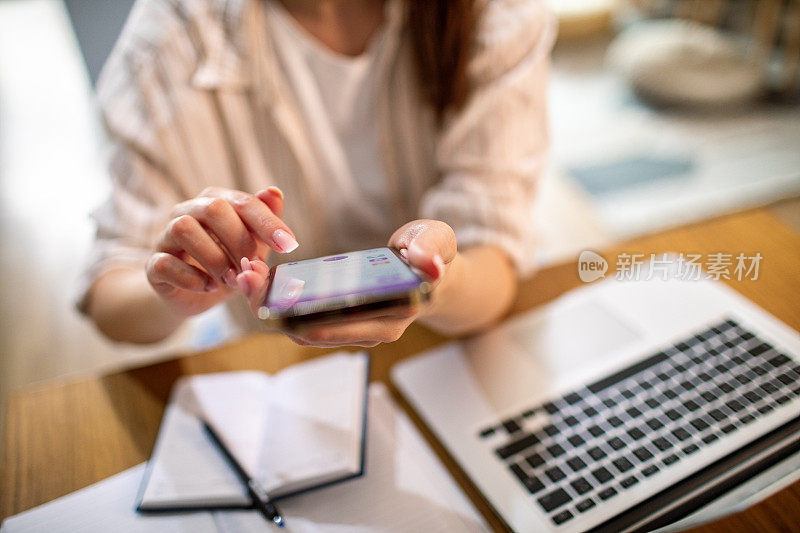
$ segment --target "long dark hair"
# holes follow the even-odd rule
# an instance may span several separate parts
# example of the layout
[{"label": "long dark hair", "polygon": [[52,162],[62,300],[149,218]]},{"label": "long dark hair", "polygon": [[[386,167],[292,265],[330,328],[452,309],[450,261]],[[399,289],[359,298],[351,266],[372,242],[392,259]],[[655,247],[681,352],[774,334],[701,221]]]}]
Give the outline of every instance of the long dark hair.
[{"label": "long dark hair", "polygon": [[467,64],[474,38],[478,15],[476,11],[475,0],[407,0],[408,20],[413,49],[423,94],[433,108],[440,123],[447,110],[456,110],[465,104],[470,92],[470,86],[467,74]]}]

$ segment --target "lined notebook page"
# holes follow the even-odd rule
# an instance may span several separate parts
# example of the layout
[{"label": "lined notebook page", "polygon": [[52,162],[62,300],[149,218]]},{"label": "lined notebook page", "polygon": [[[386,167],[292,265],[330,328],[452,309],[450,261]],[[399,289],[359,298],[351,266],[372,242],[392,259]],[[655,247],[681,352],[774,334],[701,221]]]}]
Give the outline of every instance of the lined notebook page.
[{"label": "lined notebook page", "polygon": [[[279,505],[287,524],[287,532],[331,532],[372,530],[383,531],[486,531],[488,527],[421,437],[404,413],[397,408],[383,385],[375,383],[370,388],[366,471],[364,477],[282,500]],[[213,513],[220,531],[225,533],[256,532],[264,530],[264,518],[252,512],[233,511]]]}]

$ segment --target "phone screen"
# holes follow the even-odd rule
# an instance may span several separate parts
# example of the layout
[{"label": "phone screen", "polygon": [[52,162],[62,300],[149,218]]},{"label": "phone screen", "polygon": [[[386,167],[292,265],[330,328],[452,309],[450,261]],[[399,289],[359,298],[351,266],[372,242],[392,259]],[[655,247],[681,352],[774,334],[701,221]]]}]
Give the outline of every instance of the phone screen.
[{"label": "phone screen", "polygon": [[265,303],[271,314],[284,314],[288,311],[298,314],[313,312],[337,305],[353,305],[366,299],[374,299],[414,289],[424,281],[388,248],[383,247],[277,265],[275,269],[270,290]]}]

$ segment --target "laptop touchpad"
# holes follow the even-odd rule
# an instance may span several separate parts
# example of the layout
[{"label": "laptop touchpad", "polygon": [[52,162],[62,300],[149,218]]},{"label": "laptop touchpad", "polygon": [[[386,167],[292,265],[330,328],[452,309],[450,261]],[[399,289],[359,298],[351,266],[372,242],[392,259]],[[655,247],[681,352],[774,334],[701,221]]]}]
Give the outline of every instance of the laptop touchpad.
[{"label": "laptop touchpad", "polygon": [[572,368],[577,364],[586,364],[594,362],[597,358],[610,355],[640,338],[637,332],[611,309],[596,300],[584,300],[578,305],[570,306],[546,316],[532,327],[520,329],[514,337],[521,347],[534,349],[532,353],[535,357],[548,360],[548,366]]},{"label": "laptop touchpad", "polygon": [[622,319],[610,307],[595,299],[580,299],[575,301],[563,301],[549,309],[547,313],[536,313],[523,317],[492,333],[474,339],[465,345],[473,376],[480,384],[485,396],[498,409],[511,408],[531,399],[532,396],[543,398],[558,390],[594,380],[603,369],[614,365],[613,356],[642,337],[633,326]]}]

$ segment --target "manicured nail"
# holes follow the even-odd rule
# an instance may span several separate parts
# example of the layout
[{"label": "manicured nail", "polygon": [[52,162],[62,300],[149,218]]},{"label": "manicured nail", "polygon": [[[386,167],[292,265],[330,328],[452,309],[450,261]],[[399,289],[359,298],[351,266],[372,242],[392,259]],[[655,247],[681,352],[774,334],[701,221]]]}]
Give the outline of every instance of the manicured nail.
[{"label": "manicured nail", "polygon": [[299,296],[304,288],[305,284],[305,280],[296,279],[292,279],[287,282],[283,297],[287,300],[296,300]]},{"label": "manicured nail", "polygon": [[284,195],[281,189],[275,186],[271,186],[266,189],[266,190],[275,194],[281,198],[282,200],[284,197]]},{"label": "manicured nail", "polygon": [[279,252],[284,253],[288,253],[294,251],[299,245],[295,238],[285,231],[281,229],[277,229],[273,234],[273,240],[278,249]]},{"label": "manicured nail", "polygon": [[401,248],[399,251],[400,254],[403,258],[408,259],[408,250],[405,248]]},{"label": "manicured nail", "polygon": [[223,279],[225,283],[229,288],[233,289],[237,289],[236,277],[236,273],[233,268],[229,268],[223,275]]},{"label": "manicured nail", "polygon": [[437,279],[443,275],[445,269],[445,265],[443,260],[441,256],[439,254],[435,254],[437,255],[434,255],[432,260],[437,269],[438,274]]},{"label": "manicured nail", "polygon": [[240,263],[242,272],[252,270],[249,259],[246,257],[242,257]]},{"label": "manicured nail", "polygon": [[412,240],[409,244],[407,248],[409,254],[411,254],[411,249],[413,248],[417,250],[413,254],[418,257],[421,256],[430,256],[430,252],[425,248],[416,240]]}]

